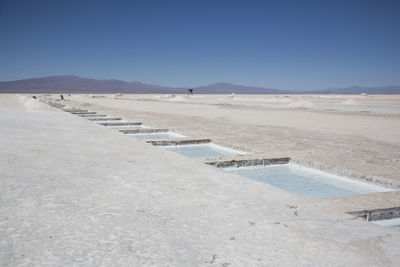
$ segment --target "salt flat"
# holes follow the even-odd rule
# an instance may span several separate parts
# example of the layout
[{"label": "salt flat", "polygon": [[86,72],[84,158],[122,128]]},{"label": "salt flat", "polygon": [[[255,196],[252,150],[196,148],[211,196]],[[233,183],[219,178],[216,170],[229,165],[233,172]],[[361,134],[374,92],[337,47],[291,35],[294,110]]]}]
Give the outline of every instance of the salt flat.
[{"label": "salt flat", "polygon": [[[191,96],[179,95],[175,96],[161,95],[126,95],[116,98],[113,94],[95,98],[84,95],[75,95],[70,98],[72,103],[104,112],[116,116],[121,116],[129,120],[141,120],[161,128],[168,128],[188,136],[203,138],[211,138],[220,144],[251,152],[259,156],[268,157],[288,156],[302,164],[329,170],[329,171],[369,180],[377,180],[400,187],[400,178],[398,174],[400,169],[400,96],[366,96],[324,95],[319,96],[299,95],[234,95],[195,95]],[[311,108],[293,107],[292,103],[306,103]],[[326,106],[337,106],[332,110],[326,110]],[[373,110],[381,106],[380,113]],[[258,103],[273,103],[264,106]],[[362,110],[349,111],[358,108]]]},{"label": "salt flat", "polygon": [[[341,265],[396,266],[400,264],[400,233],[382,226],[355,219],[343,211],[400,206],[399,192],[390,192],[314,201],[306,200],[268,185],[226,172],[195,159],[189,159],[74,115],[13,95],[0,95],[0,174],[0,266],[54,266],[67,265],[90,266],[273,266],[280,265],[297,266],[312,265],[335,266]],[[273,96],[233,96],[233,99],[244,97],[246,101],[232,100],[231,96],[201,96],[178,96],[174,97],[133,95],[118,97],[111,95],[93,97],[85,95],[72,95],[63,104],[88,109],[132,121],[141,121],[152,127],[167,128],[190,137],[211,138],[217,143],[253,153],[237,158],[290,156],[299,163],[350,175],[357,179],[375,180],[397,188],[399,182],[399,115],[396,111],[398,97],[376,98],[374,106],[386,105],[389,110],[328,110],[314,106],[333,101],[310,101],[299,96],[282,106],[258,105]]]}]

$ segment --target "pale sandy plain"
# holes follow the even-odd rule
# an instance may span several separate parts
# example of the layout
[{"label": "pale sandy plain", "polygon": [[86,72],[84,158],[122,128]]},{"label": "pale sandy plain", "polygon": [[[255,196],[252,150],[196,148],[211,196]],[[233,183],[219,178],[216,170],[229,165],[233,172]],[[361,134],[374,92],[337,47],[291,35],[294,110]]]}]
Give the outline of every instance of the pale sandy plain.
[{"label": "pale sandy plain", "polygon": [[[297,163],[398,189],[400,184],[400,96],[274,95],[77,95],[66,96],[65,105],[82,108],[158,128],[167,128],[192,138],[211,138],[215,143],[249,152],[248,155],[203,159],[190,159],[105,127],[22,96],[0,94],[0,172],[0,266],[55,266],[66,265],[89,266],[358,266],[398,266],[400,262],[400,233],[388,228],[357,219],[344,212],[350,211],[400,206],[400,195],[398,191],[319,200],[307,200],[262,183],[231,174],[203,162],[228,159],[291,157]],[[58,96],[41,96],[42,102]]]}]

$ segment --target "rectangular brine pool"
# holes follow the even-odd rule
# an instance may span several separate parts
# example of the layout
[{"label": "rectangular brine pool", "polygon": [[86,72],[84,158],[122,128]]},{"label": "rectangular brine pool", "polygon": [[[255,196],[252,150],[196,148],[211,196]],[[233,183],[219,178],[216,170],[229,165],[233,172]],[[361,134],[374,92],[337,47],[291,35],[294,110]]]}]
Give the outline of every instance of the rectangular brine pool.
[{"label": "rectangular brine pool", "polygon": [[338,197],[379,192],[394,191],[391,189],[368,183],[336,175],[313,169],[304,167],[296,164],[288,163],[290,164],[282,164],[263,166],[239,167],[240,168],[232,167],[224,168],[227,172],[238,174],[245,177],[269,184],[291,193],[310,199],[317,199]]},{"label": "rectangular brine pool", "polygon": [[107,115],[101,114],[77,114],[78,116],[86,118],[103,118],[107,117]]},{"label": "rectangular brine pool", "polygon": [[179,145],[170,145],[163,147],[171,151],[176,152],[184,156],[191,158],[212,157],[216,157],[229,155],[236,154],[248,154],[245,152],[236,150],[228,148],[212,143],[203,143],[199,144]]},{"label": "rectangular brine pool", "polygon": [[143,125],[118,125],[116,126],[112,125],[108,125],[110,126],[106,126],[109,128],[121,130],[138,129],[150,129],[151,127]]},{"label": "rectangular brine pool", "polygon": [[[127,122],[119,118],[104,118],[92,119],[93,118],[89,119],[91,121],[98,124],[105,126],[104,124],[111,123],[117,123],[115,122],[121,123],[123,123]],[[108,125],[107,127],[109,127]]]},{"label": "rectangular brine pool", "polygon": [[133,136],[137,138],[142,139],[147,141],[156,140],[163,140],[178,139],[183,138],[186,136],[177,133],[171,132],[154,132],[152,133],[141,133],[129,134],[127,135]]}]

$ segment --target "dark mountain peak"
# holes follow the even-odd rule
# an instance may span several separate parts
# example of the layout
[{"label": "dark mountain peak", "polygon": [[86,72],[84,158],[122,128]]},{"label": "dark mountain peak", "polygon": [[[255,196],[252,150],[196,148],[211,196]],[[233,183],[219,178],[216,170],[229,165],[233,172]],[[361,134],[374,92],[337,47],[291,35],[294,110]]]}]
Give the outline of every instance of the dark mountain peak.
[{"label": "dark mountain peak", "polygon": [[138,81],[132,81],[127,83],[132,84],[141,85],[145,85],[145,83]]},{"label": "dark mountain peak", "polygon": [[231,83],[225,82],[219,82],[215,83],[208,86],[236,86],[236,85]]},{"label": "dark mountain peak", "polygon": [[50,80],[51,78],[51,80],[62,79],[69,80],[67,79],[74,80],[80,80],[78,79],[86,80],[90,80],[90,78],[87,78],[74,75],[56,75],[52,76],[47,76],[40,78],[32,78],[35,79],[46,79]]},{"label": "dark mountain peak", "polygon": [[128,82],[120,80],[114,79],[104,79],[100,81],[110,82],[123,83],[124,83],[124,84]]}]

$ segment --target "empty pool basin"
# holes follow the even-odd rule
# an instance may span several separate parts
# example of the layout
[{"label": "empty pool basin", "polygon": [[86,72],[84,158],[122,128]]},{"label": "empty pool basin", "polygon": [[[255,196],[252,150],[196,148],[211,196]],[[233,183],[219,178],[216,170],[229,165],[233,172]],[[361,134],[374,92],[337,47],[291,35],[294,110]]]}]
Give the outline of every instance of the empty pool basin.
[{"label": "empty pool basin", "polygon": [[204,144],[179,145],[169,146],[165,146],[163,147],[171,151],[176,152],[184,156],[192,158],[211,157],[216,157],[229,155],[236,154],[248,154],[244,152],[224,147],[211,143],[206,143]]},{"label": "empty pool basin", "polygon": [[233,167],[225,168],[225,170],[252,179],[263,182],[306,198],[313,199],[317,199],[337,197],[348,196],[352,195],[379,192],[393,191],[393,190],[373,184],[366,183],[352,179],[331,174],[321,171],[304,167],[296,164],[284,164],[280,165],[259,166],[245,167],[241,167],[237,168]]},{"label": "empty pool basin", "polygon": [[163,140],[176,139],[183,138],[186,136],[171,132],[155,132],[153,133],[145,133],[127,134],[133,136],[135,136],[134,137],[149,141],[154,140]]}]

